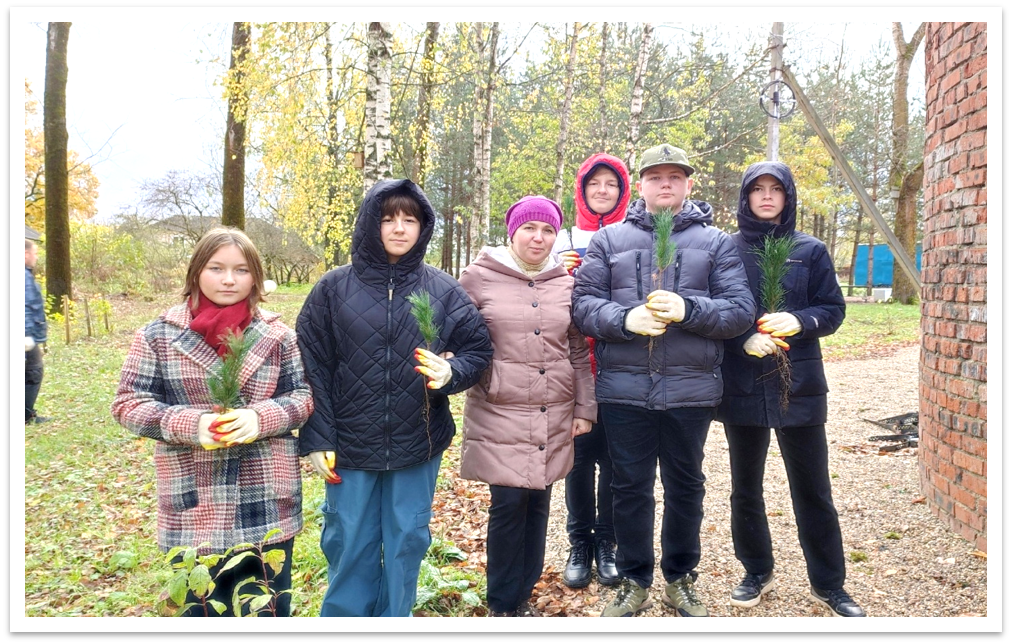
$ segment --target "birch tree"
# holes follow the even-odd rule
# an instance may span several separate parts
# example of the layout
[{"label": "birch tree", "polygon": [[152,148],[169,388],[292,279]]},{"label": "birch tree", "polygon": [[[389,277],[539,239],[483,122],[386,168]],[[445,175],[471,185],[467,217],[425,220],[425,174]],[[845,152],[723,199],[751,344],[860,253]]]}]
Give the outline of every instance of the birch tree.
[{"label": "birch tree", "polygon": [[569,125],[572,106],[575,70],[577,55],[577,42],[580,30],[580,23],[574,22],[567,58],[564,86],[564,97],[559,116],[560,123],[556,149],[556,167],[553,198],[556,203],[562,203],[563,190],[565,186],[564,181],[565,159],[569,133]]},{"label": "birch tree", "polygon": [[367,193],[376,182],[391,177],[389,157],[391,147],[390,130],[390,115],[391,95],[390,91],[392,35],[390,23],[382,22],[370,22],[367,34],[367,61],[363,185],[363,194]]},{"label": "birch tree", "polygon": [[626,163],[631,173],[634,169],[636,160],[636,148],[639,138],[640,121],[643,108],[643,79],[648,65],[649,49],[653,32],[653,27],[651,23],[644,23],[641,41],[634,76],[634,81],[631,99],[629,129],[626,144]]}]

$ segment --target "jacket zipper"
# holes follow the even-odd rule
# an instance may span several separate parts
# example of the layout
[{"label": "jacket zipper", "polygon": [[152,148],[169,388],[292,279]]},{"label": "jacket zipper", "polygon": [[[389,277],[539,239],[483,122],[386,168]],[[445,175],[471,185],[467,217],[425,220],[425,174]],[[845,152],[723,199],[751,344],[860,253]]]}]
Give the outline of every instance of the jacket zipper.
[{"label": "jacket zipper", "polygon": [[676,257],[675,261],[673,282],[671,292],[677,292],[680,276],[680,267],[681,251],[676,251]]},{"label": "jacket zipper", "polygon": [[638,250],[636,253],[636,269],[637,291],[637,299],[639,300],[643,299],[643,294],[641,274],[641,251]]},{"label": "jacket zipper", "polygon": [[385,469],[390,470],[390,442],[391,438],[390,415],[392,354],[391,341],[392,319],[392,301],[394,289],[392,266],[388,271],[388,296],[386,330],[386,340],[385,397],[384,430]]}]

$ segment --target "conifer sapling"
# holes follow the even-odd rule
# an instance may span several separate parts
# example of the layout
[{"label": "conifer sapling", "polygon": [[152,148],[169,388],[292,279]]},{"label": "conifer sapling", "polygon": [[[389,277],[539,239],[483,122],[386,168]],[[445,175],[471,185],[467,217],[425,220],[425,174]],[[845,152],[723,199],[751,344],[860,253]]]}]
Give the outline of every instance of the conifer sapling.
[{"label": "conifer sapling", "polygon": [[[410,312],[417,324],[426,345],[426,350],[432,351],[441,330],[440,326],[435,320],[435,310],[431,302],[430,295],[427,291],[421,290],[409,294],[406,299],[411,305]],[[423,411],[429,445],[429,454],[431,458],[432,446],[429,412],[430,406],[426,384],[426,388],[423,406]],[[426,378],[423,373],[423,385]]]},{"label": "conifer sapling", "polygon": [[[760,279],[760,305],[769,313],[779,312],[784,305],[785,297],[784,280],[792,267],[788,260],[797,245],[793,237],[775,237],[769,235],[764,237],[762,245],[750,251],[756,255]],[[791,364],[783,344],[777,343],[782,348],[774,354],[776,359],[780,390],[780,405],[783,412],[788,409],[791,383]]]},{"label": "conifer sapling", "polygon": [[[654,271],[652,275],[652,290],[656,290],[662,287],[663,273],[673,263],[677,250],[677,245],[671,237],[674,221],[674,215],[670,209],[665,209],[653,215],[653,220],[655,236],[654,253]],[[654,341],[654,335],[648,339],[648,362],[652,356]]]}]

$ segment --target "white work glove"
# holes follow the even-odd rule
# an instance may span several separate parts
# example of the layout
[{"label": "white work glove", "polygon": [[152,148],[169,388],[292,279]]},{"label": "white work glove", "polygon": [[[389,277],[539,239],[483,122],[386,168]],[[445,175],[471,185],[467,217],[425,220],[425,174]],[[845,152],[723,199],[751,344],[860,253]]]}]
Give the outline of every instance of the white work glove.
[{"label": "white work glove", "polygon": [[219,416],[217,426],[212,428],[215,440],[227,447],[242,443],[250,443],[256,440],[260,435],[259,417],[256,411],[248,408],[239,408],[231,411],[226,414]]},{"label": "white work glove", "polygon": [[582,259],[577,251],[573,250],[569,250],[558,253],[560,259],[565,269],[571,274],[582,263]]},{"label": "white work glove", "polygon": [[592,430],[593,425],[590,420],[574,417],[571,430],[571,435],[573,438],[588,433]]},{"label": "white work glove", "polygon": [[658,336],[664,333],[667,327],[667,323],[655,317],[645,304],[632,308],[626,315],[624,325],[626,330],[634,334],[652,336]]},{"label": "white work glove", "polygon": [[214,439],[215,431],[211,428],[211,424],[219,418],[219,415],[214,413],[205,413],[200,416],[197,427],[197,435],[200,445],[207,450],[219,449],[226,446],[221,443]]},{"label": "white work glove", "polygon": [[768,333],[775,337],[785,337],[794,335],[800,332],[802,328],[798,317],[790,313],[784,312],[766,313],[757,321],[759,330],[764,333]]},{"label": "white work glove", "polygon": [[756,333],[748,338],[745,342],[743,346],[745,353],[756,357],[761,358],[767,355],[772,355],[781,349],[788,350],[790,346],[785,342],[773,337],[765,333]]},{"label": "white work glove", "polygon": [[316,451],[310,453],[309,457],[315,471],[329,483],[334,484],[338,484],[342,482],[341,478],[336,472],[336,455],[334,451]]},{"label": "white work glove", "polygon": [[418,347],[415,352],[415,358],[420,364],[420,366],[415,367],[415,371],[422,374],[430,379],[426,386],[431,389],[440,389],[450,382],[452,375],[452,370],[449,362],[441,357],[425,349]]},{"label": "white work glove", "polygon": [[25,353],[29,352],[35,348],[36,344],[34,340],[31,336],[25,336]]},{"label": "white work glove", "polygon": [[685,304],[683,298],[676,293],[663,290],[656,290],[647,295],[647,300],[646,307],[652,311],[655,317],[666,322],[680,322],[684,319],[685,313]]}]

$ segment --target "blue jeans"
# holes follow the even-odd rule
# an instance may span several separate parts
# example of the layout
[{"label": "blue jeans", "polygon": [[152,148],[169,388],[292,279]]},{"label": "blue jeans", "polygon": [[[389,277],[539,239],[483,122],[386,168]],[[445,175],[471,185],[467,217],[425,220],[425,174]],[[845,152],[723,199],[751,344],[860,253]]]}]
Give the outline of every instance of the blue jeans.
[{"label": "blue jeans", "polygon": [[599,415],[604,422],[613,469],[614,524],[618,547],[616,561],[620,575],[647,589],[653,582],[654,559],[655,477],[659,461],[664,503],[661,538],[661,572],[668,583],[694,571],[700,559],[700,527],[702,520],[705,477],[702,472],[705,440],[716,409],[710,407],[655,410],[620,404],[599,404]]},{"label": "blue jeans", "polygon": [[[602,423],[595,423],[589,433],[574,438],[575,455],[573,468],[566,477],[565,496],[567,511],[567,531],[571,545],[582,543],[594,544],[604,541],[615,542],[613,522],[612,475],[612,462],[609,454],[605,430]],[[595,487],[595,473],[599,466],[600,470]]]},{"label": "blue jeans", "polygon": [[321,536],[321,548],[327,558],[329,586],[322,601],[321,616],[410,616],[415,602],[420,565],[431,542],[429,527],[433,497],[442,453],[427,461],[402,470],[384,471],[351,470],[337,469],[343,483],[326,485],[326,500],[323,508],[324,524]]}]

